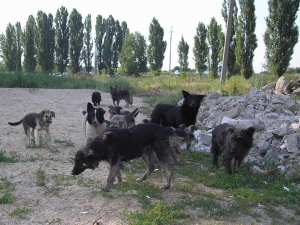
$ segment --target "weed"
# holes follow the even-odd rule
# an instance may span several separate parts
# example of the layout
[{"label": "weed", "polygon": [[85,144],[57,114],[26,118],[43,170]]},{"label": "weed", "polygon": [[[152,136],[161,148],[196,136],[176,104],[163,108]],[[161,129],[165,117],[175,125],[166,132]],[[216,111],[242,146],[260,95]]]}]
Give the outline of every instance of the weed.
[{"label": "weed", "polygon": [[19,162],[20,159],[21,158],[16,155],[17,154],[11,153],[11,156],[6,156],[6,151],[1,150],[0,153],[0,162],[14,163]]},{"label": "weed", "polygon": [[72,147],[74,147],[74,143],[70,140],[63,140],[55,139],[54,142],[55,143],[65,144],[65,146]]},{"label": "weed", "polygon": [[17,206],[17,209],[9,213],[10,216],[13,217],[20,217],[28,214],[32,211],[31,210],[24,207],[23,208],[19,208],[19,206]]},{"label": "weed", "polygon": [[10,181],[8,181],[7,177],[1,177],[0,180],[0,204],[10,204],[14,202],[15,196],[10,193],[12,191],[16,188],[15,187]]},{"label": "weed", "polygon": [[42,169],[42,165],[40,165],[39,169],[37,171],[37,178],[36,185],[39,186],[45,186],[46,182],[45,184],[46,175],[45,177],[45,171],[46,170]]}]

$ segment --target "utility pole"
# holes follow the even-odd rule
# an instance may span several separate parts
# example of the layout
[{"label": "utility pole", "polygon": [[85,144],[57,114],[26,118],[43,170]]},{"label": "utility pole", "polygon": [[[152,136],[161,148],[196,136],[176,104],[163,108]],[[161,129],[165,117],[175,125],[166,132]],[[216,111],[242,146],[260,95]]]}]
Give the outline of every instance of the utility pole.
[{"label": "utility pole", "polygon": [[172,27],[171,25],[170,38],[170,51],[169,64],[169,74],[171,74],[171,49],[172,35],[173,29],[172,31]]},{"label": "utility pole", "polygon": [[232,26],[233,8],[234,4],[234,0],[230,0],[229,7],[229,12],[227,22],[227,30],[225,40],[225,45],[224,49],[223,58],[222,68],[220,82],[221,84],[225,84],[226,75],[227,67],[228,56],[229,46],[231,31]]}]

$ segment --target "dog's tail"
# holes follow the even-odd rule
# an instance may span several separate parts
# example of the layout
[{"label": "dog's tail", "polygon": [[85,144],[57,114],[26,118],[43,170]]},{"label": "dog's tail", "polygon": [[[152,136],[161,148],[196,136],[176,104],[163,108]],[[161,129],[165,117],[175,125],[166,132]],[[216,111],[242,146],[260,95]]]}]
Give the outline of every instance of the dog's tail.
[{"label": "dog's tail", "polygon": [[131,106],[133,103],[133,96],[131,91],[129,91],[129,102]]},{"label": "dog's tail", "polygon": [[14,126],[20,125],[23,121],[23,120],[22,118],[19,122],[15,122],[15,123],[8,122],[9,125]]}]

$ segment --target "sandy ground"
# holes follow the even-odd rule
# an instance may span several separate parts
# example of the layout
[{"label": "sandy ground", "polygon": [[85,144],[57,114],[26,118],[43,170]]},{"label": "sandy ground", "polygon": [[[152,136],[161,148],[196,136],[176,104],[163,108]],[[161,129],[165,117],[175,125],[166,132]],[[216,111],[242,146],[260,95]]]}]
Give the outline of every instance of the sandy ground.
[{"label": "sandy ground", "polygon": [[[91,95],[94,90],[79,90],[67,89],[63,90],[53,89],[42,89],[0,88],[0,101],[1,113],[0,122],[1,126],[0,133],[0,150],[5,151],[7,156],[14,154],[21,157],[21,161],[16,163],[0,163],[0,177],[6,177],[16,187],[12,194],[16,197],[13,204],[0,204],[0,224],[45,224],[45,221],[56,223],[61,220],[61,224],[91,224],[100,217],[103,224],[120,224],[125,207],[131,210],[138,209],[138,204],[136,198],[107,198],[99,194],[99,189],[105,185],[108,172],[108,164],[101,162],[97,171],[86,170],[82,177],[86,182],[90,179],[99,182],[98,190],[88,185],[83,186],[77,185],[76,181],[70,181],[75,185],[55,185],[53,175],[62,175],[69,178],[73,165],[72,160],[76,151],[85,144],[82,122],[83,117],[81,111],[86,109],[87,102],[91,101]],[[6,122],[17,122],[30,112],[39,112],[45,109],[53,110],[56,114],[51,127],[52,138],[62,141],[68,141],[74,144],[74,148],[64,143],[56,143],[56,147],[50,147],[46,142],[39,148],[26,148],[27,140],[22,125],[12,127]],[[105,111],[105,119],[109,120],[108,106],[113,104],[110,94],[101,92],[102,98],[100,105]],[[124,109],[132,111],[137,107],[145,106],[142,99],[134,97],[132,106],[125,108],[125,100],[120,101],[120,106]],[[46,186],[37,186],[37,172],[40,167],[45,171],[46,179]],[[20,217],[12,218],[8,213],[23,207],[32,211],[28,214]],[[137,123],[146,118],[142,113],[135,118]],[[57,186],[59,195],[53,195]],[[45,130],[40,133],[45,137]],[[114,194],[115,189],[109,193]]]}]

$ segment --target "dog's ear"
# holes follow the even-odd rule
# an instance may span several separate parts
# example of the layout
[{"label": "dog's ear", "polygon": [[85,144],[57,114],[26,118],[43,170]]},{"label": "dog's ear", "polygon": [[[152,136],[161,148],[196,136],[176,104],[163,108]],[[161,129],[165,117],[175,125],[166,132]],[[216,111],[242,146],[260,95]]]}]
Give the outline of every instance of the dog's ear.
[{"label": "dog's ear", "polygon": [[45,110],[44,110],[40,112],[40,118],[43,118],[46,112]]},{"label": "dog's ear", "polygon": [[99,107],[100,113],[104,115],[106,112],[104,109],[100,108]]},{"label": "dog's ear", "polygon": [[109,109],[114,107],[112,106],[108,106]]},{"label": "dog's ear", "polygon": [[195,130],[197,130],[195,126],[193,125],[190,126],[190,130],[193,134]]},{"label": "dog's ear", "polygon": [[117,108],[120,113],[120,110],[123,110],[123,108],[119,106],[115,107]]},{"label": "dog's ear", "polygon": [[227,132],[233,133],[235,129],[233,128],[235,127],[229,127],[224,130]]},{"label": "dog's ear", "polygon": [[110,84],[110,89],[114,89],[113,88]]},{"label": "dog's ear", "polygon": [[55,118],[55,112],[53,111],[51,111],[51,115]]},{"label": "dog's ear", "polygon": [[181,124],[180,126],[179,124],[179,129],[181,130],[185,130],[185,124]]},{"label": "dog's ear", "polygon": [[183,97],[186,98],[190,95],[189,92],[182,90]]},{"label": "dog's ear", "polygon": [[115,89],[116,91],[118,88],[116,84]]},{"label": "dog's ear", "polygon": [[250,127],[246,129],[245,130],[246,134],[249,134],[247,135],[252,136],[255,131],[255,128],[254,127]]},{"label": "dog's ear", "polygon": [[87,104],[87,111],[93,110],[94,109],[93,105],[89,102]]},{"label": "dog's ear", "polygon": [[85,155],[86,157],[87,158],[91,159],[95,157],[94,150],[93,150],[89,148],[87,154]]},{"label": "dog's ear", "polygon": [[199,101],[200,103],[206,95],[197,95],[197,97]]}]

